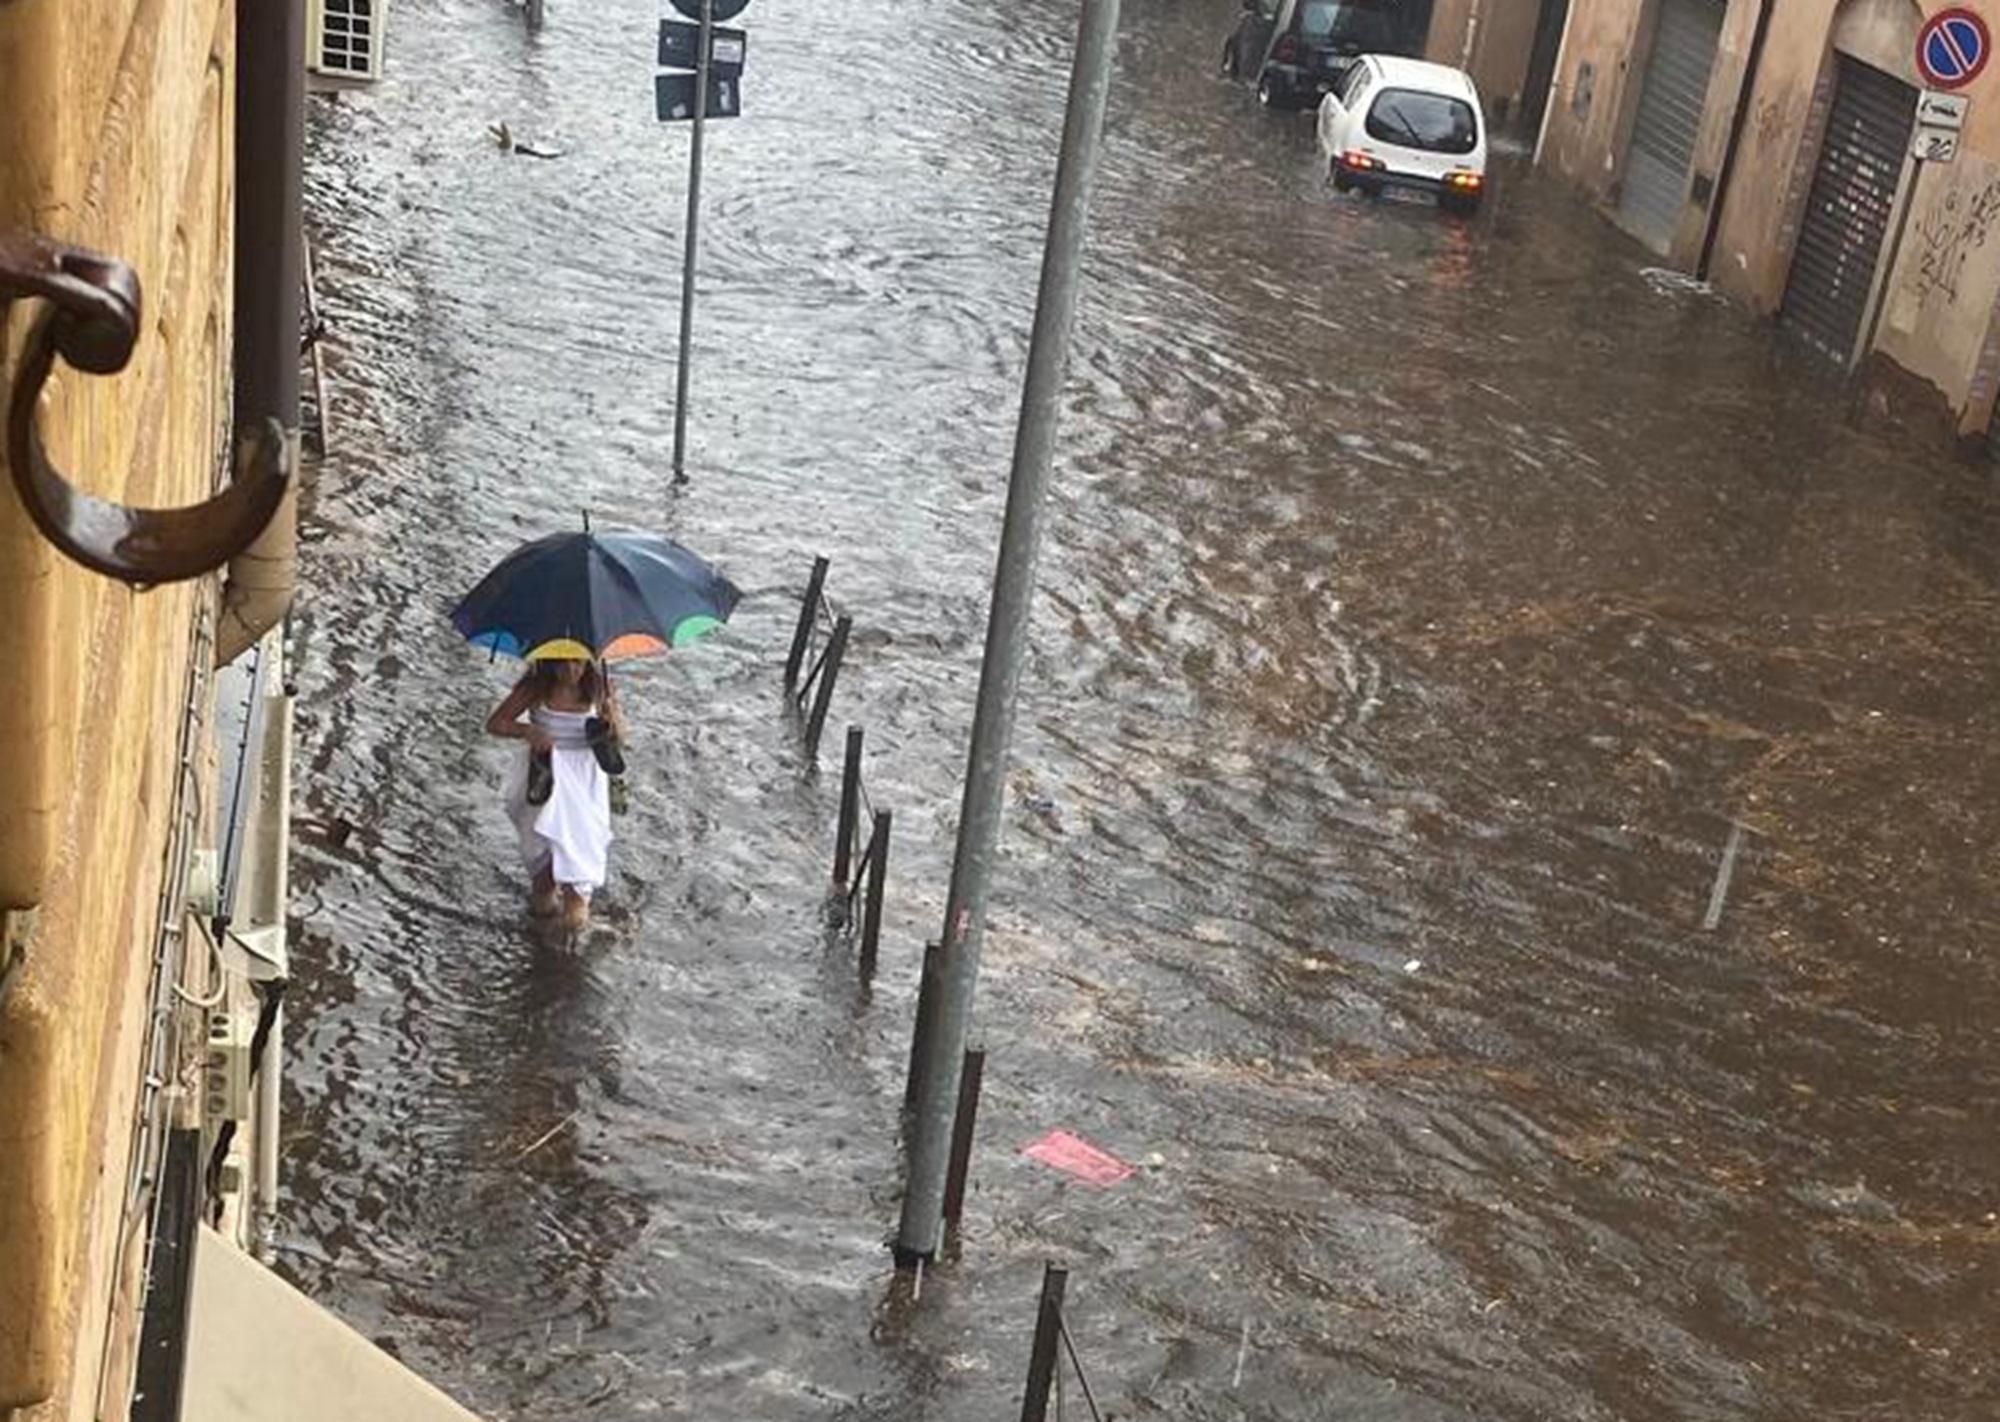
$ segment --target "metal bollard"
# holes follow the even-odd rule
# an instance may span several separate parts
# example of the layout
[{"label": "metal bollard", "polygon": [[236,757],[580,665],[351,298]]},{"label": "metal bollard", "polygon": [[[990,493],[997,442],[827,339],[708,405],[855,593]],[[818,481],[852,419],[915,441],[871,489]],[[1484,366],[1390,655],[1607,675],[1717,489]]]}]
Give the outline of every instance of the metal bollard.
[{"label": "metal bollard", "polygon": [[970,1157],[983,1076],[985,1052],[979,1049],[968,1049],[964,1054],[945,1193],[944,1216],[947,1230],[955,1232],[960,1224],[968,1182]]},{"label": "metal bollard", "polygon": [[867,855],[868,874],[859,959],[859,971],[863,982],[872,981],[875,972],[880,934],[892,818],[891,811],[876,811]]},{"label": "metal bollard", "polygon": [[817,689],[806,730],[806,750],[808,760],[816,762],[820,740],[835,684],[852,626],[852,617],[842,616],[837,621],[825,652],[815,673],[818,679]]},{"label": "metal bollard", "polygon": [[822,556],[815,558],[784,672],[784,687],[788,692],[796,686],[816,620],[828,568],[828,559]]},{"label": "metal bollard", "polygon": [[849,726],[847,730],[832,877],[835,889],[847,889],[857,828],[864,731],[860,726]]},{"label": "metal bollard", "polygon": [[1046,1422],[1049,1395],[1057,1361],[1057,1350],[1062,1329],[1062,1305],[1066,1289],[1067,1271],[1046,1263],[1026,1388],[1021,1413],[1021,1422]]}]

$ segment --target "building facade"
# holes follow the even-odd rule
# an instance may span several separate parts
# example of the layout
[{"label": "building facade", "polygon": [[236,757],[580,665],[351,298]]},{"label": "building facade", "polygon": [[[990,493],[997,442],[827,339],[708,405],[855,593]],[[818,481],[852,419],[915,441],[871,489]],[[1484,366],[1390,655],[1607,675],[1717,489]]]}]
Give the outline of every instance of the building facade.
[{"label": "building facade", "polygon": [[[278,1196],[291,696],[281,625],[294,589],[306,0],[0,0],[0,491],[0,662],[10,673],[0,704],[0,1344],[0,1417],[8,1421],[303,1422],[362,1416],[469,1422],[470,1415],[303,1298],[252,1257],[269,1235]],[[375,5],[342,0],[344,22],[365,11],[379,38]]]},{"label": "building facade", "polygon": [[[136,1139],[148,1040],[151,967],[161,943],[162,902],[191,836],[178,834],[197,787],[181,767],[208,761],[208,737],[190,730],[189,705],[206,703],[208,682],[196,635],[213,588],[188,579],[143,592],[65,557],[30,517],[11,479],[0,498],[0,661],[12,670],[0,720],[0,916],[15,963],[0,1008],[0,1405],[36,1421],[117,1415],[132,1376],[146,1234],[133,1165],[150,1144]],[[119,0],[83,5],[27,0],[0,7],[0,238],[44,237],[116,256],[139,275],[139,335],[121,372],[90,376],[59,363],[37,420],[53,461],[98,495],[139,505],[196,505],[216,487],[227,443],[232,292],[234,6],[223,0],[161,5]],[[13,301],[0,371],[9,390],[19,377],[32,301]]]},{"label": "building facade", "polygon": [[[2000,375],[2000,151],[2000,64],[1953,91],[1967,106],[1948,161],[1912,156],[1924,86],[1915,61],[1919,31],[1942,0],[1568,0],[1555,45],[1547,47],[1548,16],[1566,0],[1440,0],[1430,34],[1430,57],[1469,68],[1495,110],[1541,110],[1534,134],[1538,164],[1582,187],[1611,219],[1668,264],[1773,317],[1833,371],[1855,371],[1905,411],[1928,416],[1947,438],[1971,441],[1990,428]],[[1550,78],[1544,103],[1536,67],[1545,52]],[[1968,9],[1987,13],[1994,0],[1969,0]]]}]

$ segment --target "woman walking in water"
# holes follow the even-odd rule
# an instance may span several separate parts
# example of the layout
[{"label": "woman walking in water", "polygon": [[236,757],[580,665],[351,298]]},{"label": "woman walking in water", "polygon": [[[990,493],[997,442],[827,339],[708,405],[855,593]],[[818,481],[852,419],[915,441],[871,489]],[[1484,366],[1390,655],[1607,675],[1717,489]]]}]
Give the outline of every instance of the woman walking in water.
[{"label": "woman walking in water", "polygon": [[519,773],[510,780],[506,804],[519,836],[522,856],[532,877],[531,912],[542,919],[560,914],[565,930],[573,937],[587,924],[591,894],[604,883],[611,832],[610,784],[590,737],[590,722],[597,717],[620,740],[623,727],[611,684],[594,663],[578,659],[537,660],[490,716],[486,728],[493,736],[529,742]]}]

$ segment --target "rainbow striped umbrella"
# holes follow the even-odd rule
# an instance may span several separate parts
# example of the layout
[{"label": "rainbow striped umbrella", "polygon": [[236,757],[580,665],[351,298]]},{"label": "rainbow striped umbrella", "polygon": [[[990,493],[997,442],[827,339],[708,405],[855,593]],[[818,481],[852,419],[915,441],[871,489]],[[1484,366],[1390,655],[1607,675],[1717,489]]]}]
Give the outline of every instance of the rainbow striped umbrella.
[{"label": "rainbow striped umbrella", "polygon": [[527,659],[621,659],[686,646],[727,620],[741,596],[735,584],[706,562],[674,541],[655,535],[625,532],[594,533],[589,530],[548,536],[517,548],[481,580],[450,614],[453,625],[474,644],[498,654]]}]

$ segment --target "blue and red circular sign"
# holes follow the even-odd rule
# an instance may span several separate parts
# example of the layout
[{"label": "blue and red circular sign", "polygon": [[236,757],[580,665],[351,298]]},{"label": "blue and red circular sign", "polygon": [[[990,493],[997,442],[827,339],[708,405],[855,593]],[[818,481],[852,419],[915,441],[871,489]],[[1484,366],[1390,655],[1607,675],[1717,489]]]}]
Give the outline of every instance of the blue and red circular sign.
[{"label": "blue and red circular sign", "polygon": [[1977,14],[1966,8],[1951,8],[1939,12],[1926,22],[1919,33],[1916,58],[1919,72],[1929,86],[1942,90],[1958,89],[1974,80],[1985,66],[1991,50],[1991,36],[1985,21]]}]

